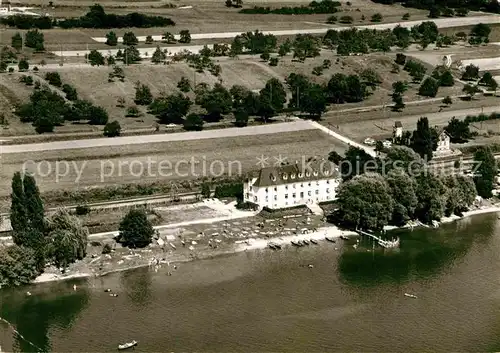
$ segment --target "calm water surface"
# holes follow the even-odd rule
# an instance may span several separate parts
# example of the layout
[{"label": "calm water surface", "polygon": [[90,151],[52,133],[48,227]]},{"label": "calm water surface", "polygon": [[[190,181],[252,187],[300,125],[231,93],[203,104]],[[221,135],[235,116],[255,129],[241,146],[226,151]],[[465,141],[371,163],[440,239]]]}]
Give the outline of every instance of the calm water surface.
[{"label": "calm water surface", "polygon": [[[277,252],[266,250],[242,253],[226,257],[180,264],[173,276],[168,276],[163,268],[159,272],[143,269],[111,275],[103,278],[41,285],[21,289],[0,291],[0,316],[11,322],[22,335],[46,351],[77,352],[116,351],[116,345],[134,339],[139,341],[138,351],[190,351],[245,352],[268,351],[428,351],[500,351],[500,229],[496,214],[478,216],[444,226],[436,230],[423,229],[402,233],[401,249],[397,252],[366,251],[372,247],[368,241],[363,249],[327,243],[298,249],[293,247]],[[3,350],[32,351],[36,350],[17,336],[7,325],[0,323],[0,344]],[[109,287],[120,295],[112,299],[104,290]],[[405,292],[418,294],[418,300],[404,297]],[[30,298],[24,294],[28,289],[34,294]],[[73,292],[73,283],[78,285],[77,291]]]}]

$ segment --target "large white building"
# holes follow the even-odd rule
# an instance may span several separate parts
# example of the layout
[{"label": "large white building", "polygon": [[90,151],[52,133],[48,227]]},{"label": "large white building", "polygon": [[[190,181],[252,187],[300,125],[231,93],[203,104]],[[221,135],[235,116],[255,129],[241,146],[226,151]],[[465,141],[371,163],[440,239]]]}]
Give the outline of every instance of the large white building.
[{"label": "large white building", "polygon": [[298,164],[290,164],[277,167],[270,167],[264,168],[255,173],[251,174],[244,182],[244,201],[255,203],[262,207],[267,207],[271,209],[277,209],[331,201],[336,200],[336,191],[341,180],[338,170],[334,164],[328,161],[318,161],[309,167]]}]

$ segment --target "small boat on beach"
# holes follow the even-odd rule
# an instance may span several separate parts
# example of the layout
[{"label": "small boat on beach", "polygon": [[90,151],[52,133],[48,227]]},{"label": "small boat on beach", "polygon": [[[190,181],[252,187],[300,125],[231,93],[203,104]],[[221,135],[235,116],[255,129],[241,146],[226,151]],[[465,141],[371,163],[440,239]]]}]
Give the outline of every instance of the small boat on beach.
[{"label": "small boat on beach", "polygon": [[292,239],[291,244],[298,247],[301,247],[302,245],[300,242],[293,240]]},{"label": "small boat on beach", "polygon": [[123,350],[131,348],[137,346],[138,342],[134,340],[130,342],[124,344],[118,345],[118,350]]},{"label": "small boat on beach", "polygon": [[302,241],[304,245],[309,245],[309,241],[308,240],[304,240]]},{"label": "small boat on beach", "polygon": [[314,239],[310,239],[310,242],[313,244],[317,245],[319,243]]},{"label": "small boat on beach", "polygon": [[334,243],[337,241],[333,238],[329,237],[325,237],[325,241],[326,240],[330,242]]},{"label": "small boat on beach", "polygon": [[404,293],[404,296],[411,298],[417,299],[418,297],[415,295],[407,293]]},{"label": "small boat on beach", "polygon": [[346,235],[341,235],[340,238],[344,240],[349,240],[349,237],[345,236]]},{"label": "small boat on beach", "polygon": [[109,295],[112,297],[118,297],[118,294],[112,293]]},{"label": "small boat on beach", "polygon": [[279,250],[283,247],[279,244],[274,244],[274,246],[276,250]]}]

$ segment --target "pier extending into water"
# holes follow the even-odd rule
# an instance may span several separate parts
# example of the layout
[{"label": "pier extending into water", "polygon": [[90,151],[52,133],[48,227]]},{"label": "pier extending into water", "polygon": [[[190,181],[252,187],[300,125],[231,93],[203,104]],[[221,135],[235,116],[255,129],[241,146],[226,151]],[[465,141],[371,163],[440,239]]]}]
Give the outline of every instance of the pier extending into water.
[{"label": "pier extending into water", "polygon": [[385,240],[371,233],[360,230],[355,231],[359,233],[358,234],[370,237],[378,242],[379,245],[385,248],[394,248],[399,247],[400,241],[399,237],[398,237],[393,240]]}]

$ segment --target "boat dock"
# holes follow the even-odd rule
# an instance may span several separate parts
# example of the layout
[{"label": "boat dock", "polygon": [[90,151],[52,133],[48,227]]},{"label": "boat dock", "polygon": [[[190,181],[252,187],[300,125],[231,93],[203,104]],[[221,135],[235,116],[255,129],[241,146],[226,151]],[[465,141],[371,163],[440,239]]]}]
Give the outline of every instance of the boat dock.
[{"label": "boat dock", "polygon": [[400,241],[399,237],[393,240],[385,240],[371,233],[360,230],[356,230],[357,233],[361,235],[368,236],[377,241],[379,245],[385,248],[394,248],[399,247]]}]

